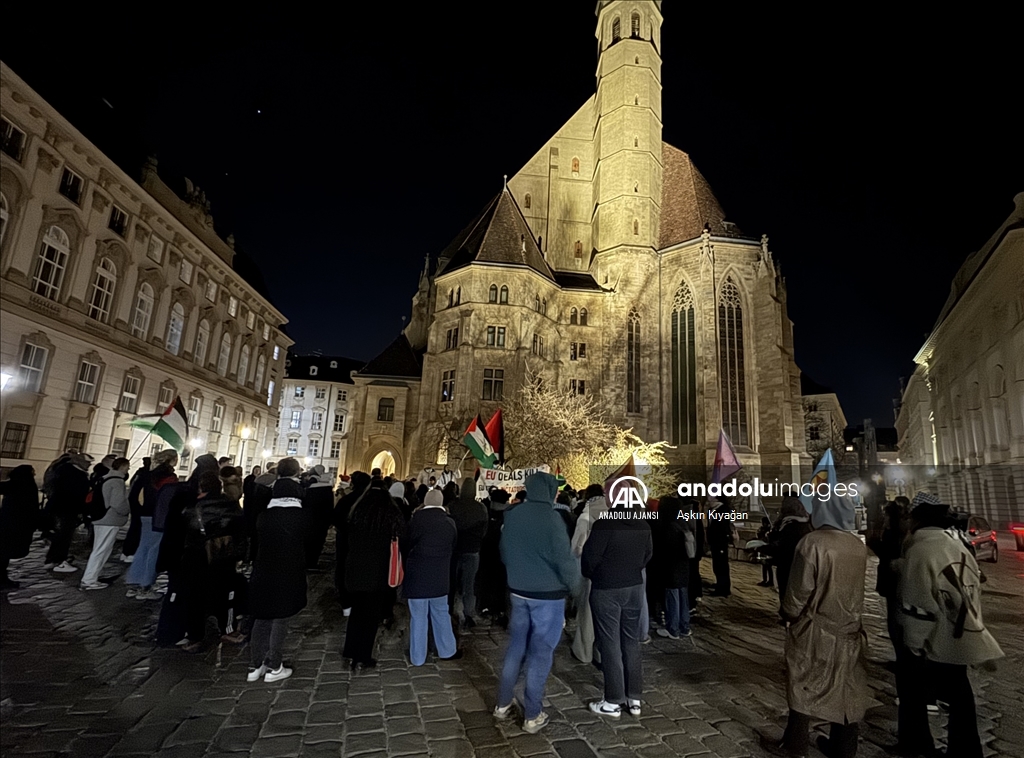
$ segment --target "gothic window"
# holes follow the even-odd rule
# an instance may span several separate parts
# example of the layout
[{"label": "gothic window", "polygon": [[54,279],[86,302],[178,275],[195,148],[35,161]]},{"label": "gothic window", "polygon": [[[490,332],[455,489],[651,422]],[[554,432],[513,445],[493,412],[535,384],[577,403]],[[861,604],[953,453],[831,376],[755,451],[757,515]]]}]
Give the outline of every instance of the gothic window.
[{"label": "gothic window", "polygon": [[545,316],[546,316],[547,312],[547,304],[546,299],[543,299],[541,305],[541,314]]},{"label": "gothic window", "polygon": [[503,285],[500,290],[499,297],[499,304],[508,304],[509,300],[509,291],[507,286]]},{"label": "gothic window", "polygon": [[588,312],[586,308],[581,308],[579,314],[579,325],[584,326],[588,325]]},{"label": "gothic window", "polygon": [[697,440],[697,406],[695,338],[695,312],[694,301],[690,288],[682,281],[674,296],[671,317],[672,424],[672,438],[674,444],[695,444]]},{"label": "gothic window", "polygon": [[634,218],[633,225],[633,234],[635,235],[639,235],[639,221],[635,219]]},{"label": "gothic window", "polygon": [[60,228],[52,225],[45,234],[35,269],[32,288],[37,295],[56,301],[59,295],[70,249],[70,242],[67,234]]},{"label": "gothic window", "polygon": [[532,198],[530,193],[526,193],[524,200],[524,209],[530,209],[532,204]]},{"label": "gothic window", "polygon": [[747,417],[742,309],[738,288],[730,278],[726,280],[720,294],[718,310],[718,329],[723,426],[733,443],[747,446],[751,444]]},{"label": "gothic window", "polygon": [[636,136],[634,136],[634,146],[635,148],[638,147],[639,143],[638,137]]},{"label": "gothic window", "polygon": [[243,345],[240,352],[237,373],[237,380],[239,384],[244,386],[248,377],[248,370],[250,359],[250,349],[248,345]]},{"label": "gothic window", "polygon": [[262,388],[263,380],[265,372],[266,360],[264,353],[260,353],[257,358],[256,370],[254,380],[254,388],[258,393]]},{"label": "gothic window", "polygon": [[639,56],[635,56],[635,64],[638,65],[640,64],[640,60]]},{"label": "gothic window", "polygon": [[578,174],[580,170],[580,161],[578,157],[573,157],[571,164],[571,169],[574,174]]},{"label": "gothic window", "polygon": [[394,398],[381,398],[378,403],[378,408],[377,421],[382,422],[393,422],[394,418],[395,402]]},{"label": "gothic window", "polygon": [[574,325],[578,323],[578,311],[574,306],[570,311],[569,323]]},{"label": "gothic window", "polygon": [[154,306],[154,295],[152,287],[147,283],[143,283],[139,289],[136,301],[132,324],[132,332],[133,336],[145,340],[148,334]]},{"label": "gothic window", "polygon": [[461,302],[461,287],[456,288],[455,301],[455,305],[459,305]]},{"label": "gothic window", "polygon": [[620,18],[616,17],[613,21],[612,26],[612,39],[613,43],[619,41],[621,38],[621,23]]},{"label": "gothic window", "polygon": [[182,336],[184,329],[184,325],[185,315],[183,306],[178,302],[173,304],[168,322],[165,344],[167,351],[174,355],[178,355]]},{"label": "gothic window", "polygon": [[448,307],[452,307],[454,304],[454,290],[450,289],[448,293]]},{"label": "gothic window", "polygon": [[639,96],[637,93],[634,98],[634,105],[638,106],[639,104]]},{"label": "gothic window", "polygon": [[232,349],[232,338],[230,333],[225,332],[222,337],[219,353],[217,367],[218,373],[222,376],[227,376]]},{"label": "gothic window", "polygon": [[488,303],[497,303],[498,297],[498,289],[496,285],[492,284],[489,288],[488,295]]},{"label": "gothic window", "polygon": [[535,311],[539,313],[540,313],[541,309],[541,299],[538,294],[538,296],[535,296]]},{"label": "gothic window", "polygon": [[639,13],[634,12],[631,16],[631,36],[634,38],[639,38],[641,31],[641,22]]},{"label": "gothic window", "polygon": [[627,321],[627,413],[640,413],[640,316],[635,308],[630,311]]},{"label": "gothic window", "polygon": [[580,259],[583,257],[583,253],[582,242],[579,240],[577,240],[574,247],[574,254],[575,258]]},{"label": "gothic window", "polygon": [[89,317],[102,322],[106,322],[110,309],[117,278],[116,268],[111,259],[104,257],[96,270],[92,286],[89,308]]},{"label": "gothic window", "polygon": [[210,338],[210,328],[207,320],[201,320],[198,326],[194,354],[194,361],[198,366],[205,367]]},{"label": "gothic window", "polygon": [[639,185],[638,181],[635,181],[634,184],[634,193],[638,193],[639,189]]}]

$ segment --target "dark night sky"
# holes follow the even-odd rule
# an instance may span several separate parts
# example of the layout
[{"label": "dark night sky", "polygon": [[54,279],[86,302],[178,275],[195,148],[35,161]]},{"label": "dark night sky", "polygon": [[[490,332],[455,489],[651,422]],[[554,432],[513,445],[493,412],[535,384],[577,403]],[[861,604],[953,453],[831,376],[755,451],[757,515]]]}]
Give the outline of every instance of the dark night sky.
[{"label": "dark night sky", "polygon": [[[434,4],[390,4],[371,18],[335,14],[243,17],[152,5],[140,13],[77,8],[60,13],[69,40],[41,39],[51,8],[21,4],[6,12],[2,59],[133,176],[147,152],[157,151],[163,176],[187,175],[207,192],[221,236],[232,232],[262,270],[275,304],[288,316],[295,349],[370,358],[401,330],[425,254],[436,255],[456,234],[594,90],[596,55],[593,1],[487,4],[487,12],[437,11]],[[765,9],[753,15],[723,5],[665,3],[663,88],[664,139],[690,153],[732,220],[749,236],[766,233],[789,286],[789,315],[795,323],[798,365],[815,380],[837,390],[851,424],[870,416],[881,426],[892,424],[891,400],[947,296],[953,275],[968,253],[979,248],[1011,211],[1013,194],[1024,190],[1024,158],[1016,105],[1019,67],[1010,19],[950,16],[849,15],[853,6],[833,7],[828,18]]]}]

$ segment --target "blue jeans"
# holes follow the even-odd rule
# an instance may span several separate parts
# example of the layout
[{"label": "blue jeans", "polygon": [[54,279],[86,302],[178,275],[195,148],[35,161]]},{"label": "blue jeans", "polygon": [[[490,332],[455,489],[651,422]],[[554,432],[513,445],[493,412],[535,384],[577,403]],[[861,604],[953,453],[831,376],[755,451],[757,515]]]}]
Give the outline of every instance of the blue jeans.
[{"label": "blue jeans", "polygon": [[480,562],[480,553],[463,553],[456,556],[456,573],[457,583],[453,583],[453,588],[457,587],[462,595],[463,610],[462,615],[463,619],[475,617],[476,611],[475,585]]},{"label": "blue jeans", "polygon": [[147,587],[152,586],[155,581],[157,573],[156,568],[163,533],[152,531],[152,517],[141,517],[141,529],[140,542],[133,561],[129,568],[126,579],[126,584]]},{"label": "blue jeans", "polygon": [[512,702],[516,683],[525,666],[525,681],[524,714],[526,719],[534,719],[540,714],[546,681],[551,668],[554,650],[560,639],[564,625],[565,599],[545,600],[526,598],[511,594],[511,614],[508,630],[510,637],[499,682],[498,695],[498,706],[507,706]]},{"label": "blue jeans", "polygon": [[665,609],[667,630],[674,636],[678,636],[689,631],[690,619],[688,592],[687,588],[666,588],[665,593]]},{"label": "blue jeans", "polygon": [[410,613],[410,658],[413,665],[420,666],[426,662],[427,650],[428,616],[439,658],[449,658],[456,653],[456,642],[452,628],[447,596],[426,599],[411,599],[407,600]]}]

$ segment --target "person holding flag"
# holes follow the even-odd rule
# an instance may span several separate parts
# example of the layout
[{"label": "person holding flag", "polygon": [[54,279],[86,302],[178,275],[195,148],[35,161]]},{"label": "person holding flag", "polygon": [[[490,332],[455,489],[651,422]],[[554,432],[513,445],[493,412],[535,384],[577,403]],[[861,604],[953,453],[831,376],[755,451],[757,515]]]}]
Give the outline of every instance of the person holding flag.
[{"label": "person holding flag", "polygon": [[[728,519],[720,518],[711,521],[706,531],[707,541],[711,549],[713,570],[716,577],[715,596],[726,597],[731,596],[731,582],[728,550],[733,543],[734,522]],[[718,441],[712,475],[711,483],[721,484],[724,480],[738,472],[742,467],[727,435],[722,428]],[[717,498],[720,503],[715,512],[722,515],[731,510],[731,505],[726,498]]]},{"label": "person holding flag", "polygon": [[491,469],[499,459],[488,437],[482,420],[479,415],[471,421],[464,435],[463,442],[480,464],[482,468]]}]

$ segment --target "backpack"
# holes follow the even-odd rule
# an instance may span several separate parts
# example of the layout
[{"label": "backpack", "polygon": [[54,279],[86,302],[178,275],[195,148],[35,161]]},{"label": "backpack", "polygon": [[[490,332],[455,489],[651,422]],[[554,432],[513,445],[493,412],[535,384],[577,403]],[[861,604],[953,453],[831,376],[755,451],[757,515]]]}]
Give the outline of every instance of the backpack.
[{"label": "backpack", "polygon": [[105,504],[102,491],[103,481],[101,480],[93,485],[92,489],[86,495],[83,515],[90,521],[95,522],[104,518],[109,508]]}]

